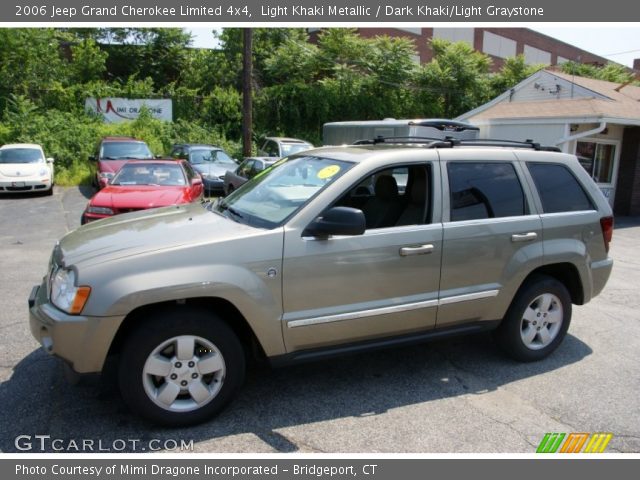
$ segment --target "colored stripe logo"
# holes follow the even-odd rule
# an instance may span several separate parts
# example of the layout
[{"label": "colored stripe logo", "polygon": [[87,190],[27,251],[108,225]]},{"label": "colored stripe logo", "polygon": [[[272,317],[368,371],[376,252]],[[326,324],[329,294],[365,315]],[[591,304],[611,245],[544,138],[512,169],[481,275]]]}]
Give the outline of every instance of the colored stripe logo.
[{"label": "colored stripe logo", "polygon": [[603,453],[607,446],[613,436],[611,433],[593,433],[575,432],[570,434],[562,433],[546,433],[543,438],[538,447],[535,453]]}]

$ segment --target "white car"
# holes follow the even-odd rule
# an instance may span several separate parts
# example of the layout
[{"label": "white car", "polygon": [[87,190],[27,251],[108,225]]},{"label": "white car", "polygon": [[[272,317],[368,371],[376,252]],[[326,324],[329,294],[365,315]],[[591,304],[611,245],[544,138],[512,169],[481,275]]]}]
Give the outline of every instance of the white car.
[{"label": "white car", "polygon": [[39,191],[51,195],[53,191],[53,181],[54,177],[53,158],[46,158],[41,146],[36,144],[8,144],[0,147],[0,193]]}]

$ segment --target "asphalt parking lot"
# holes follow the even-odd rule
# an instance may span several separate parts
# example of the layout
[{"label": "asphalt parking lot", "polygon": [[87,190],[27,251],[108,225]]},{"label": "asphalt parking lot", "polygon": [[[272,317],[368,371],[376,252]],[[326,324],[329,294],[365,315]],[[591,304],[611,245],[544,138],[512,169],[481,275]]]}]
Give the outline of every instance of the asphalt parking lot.
[{"label": "asphalt parking lot", "polygon": [[616,263],[606,290],[587,306],[575,307],[569,334],[557,352],[543,362],[521,365],[502,356],[487,334],[273,370],[261,365],[252,367],[238,399],[212,421],[189,429],[161,429],[147,424],[129,413],[109,379],[91,379],[73,387],[66,382],[61,363],[43,352],[28,330],[27,299],[32,286],[40,282],[55,240],[79,225],[80,215],[91,192],[72,188],[57,188],[53,197],[21,195],[0,198],[0,240],[2,247],[0,333],[0,452],[17,452],[16,436],[49,435],[63,446],[71,440],[102,440],[102,446],[121,445],[117,439],[193,441],[194,451],[258,453],[281,452],[518,452],[533,453],[546,432],[612,432],[608,452],[640,452],[640,219],[617,219],[611,251]]}]

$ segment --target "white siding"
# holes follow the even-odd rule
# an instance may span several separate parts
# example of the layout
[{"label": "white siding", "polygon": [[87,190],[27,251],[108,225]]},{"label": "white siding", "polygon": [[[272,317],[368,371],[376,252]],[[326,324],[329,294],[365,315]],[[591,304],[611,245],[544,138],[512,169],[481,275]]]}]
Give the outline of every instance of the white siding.
[{"label": "white siding", "polygon": [[483,34],[483,52],[501,58],[516,57],[516,50],[517,42],[513,40],[485,31]]},{"label": "white siding", "polygon": [[[568,81],[555,76],[546,72],[542,72],[538,77],[524,86],[514,93],[512,97],[512,102],[536,101],[558,99],[583,98],[607,98],[579,86],[573,85]],[[560,88],[558,92],[558,85]]]},{"label": "white siding", "polygon": [[525,63],[529,65],[537,64],[541,64],[548,65],[551,63],[551,53],[531,46],[525,44],[524,51]]},{"label": "white siding", "polygon": [[436,38],[448,40],[452,42],[458,42],[463,41],[472,46],[474,45],[474,28],[433,28],[433,38]]},{"label": "white siding", "polygon": [[[555,146],[556,142],[564,136],[565,128],[565,124],[533,124],[528,125],[493,125],[481,126],[480,138],[503,139],[507,140],[522,141],[530,139],[543,145],[548,145]],[[473,118],[470,122],[473,123]]]}]

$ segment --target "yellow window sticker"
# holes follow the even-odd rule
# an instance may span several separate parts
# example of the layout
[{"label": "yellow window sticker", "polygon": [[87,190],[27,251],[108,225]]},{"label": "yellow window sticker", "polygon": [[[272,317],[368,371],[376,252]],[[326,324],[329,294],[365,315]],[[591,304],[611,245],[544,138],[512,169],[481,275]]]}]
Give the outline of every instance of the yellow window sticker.
[{"label": "yellow window sticker", "polygon": [[340,166],[336,165],[332,165],[325,167],[318,172],[317,174],[317,178],[322,179],[327,179],[332,177],[337,174],[340,170]]}]

